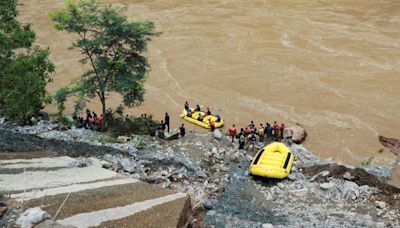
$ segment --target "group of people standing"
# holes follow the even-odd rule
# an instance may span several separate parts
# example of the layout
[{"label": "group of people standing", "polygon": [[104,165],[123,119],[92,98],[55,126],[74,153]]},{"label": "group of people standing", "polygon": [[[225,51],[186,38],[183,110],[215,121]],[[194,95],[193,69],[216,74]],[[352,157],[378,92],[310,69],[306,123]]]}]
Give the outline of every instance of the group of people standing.
[{"label": "group of people standing", "polygon": [[86,114],[85,118],[83,117],[78,116],[76,112],[74,112],[72,117],[75,123],[77,128],[83,128],[95,130],[99,128],[103,123],[104,119],[102,113],[99,117],[93,110],[92,112],[88,109],[86,109],[85,116]]},{"label": "group of people standing", "polygon": [[265,126],[261,123],[257,128],[252,120],[249,125],[245,128],[241,128],[238,134],[235,124],[230,128],[228,129],[228,133],[231,137],[233,143],[235,138],[237,138],[239,142],[239,149],[243,149],[247,141],[247,149],[252,145],[252,149],[255,148],[257,137],[259,142],[263,142],[264,139],[271,140],[278,140],[283,138],[283,134],[285,127],[284,123],[279,124],[275,120],[272,126],[268,121]]}]

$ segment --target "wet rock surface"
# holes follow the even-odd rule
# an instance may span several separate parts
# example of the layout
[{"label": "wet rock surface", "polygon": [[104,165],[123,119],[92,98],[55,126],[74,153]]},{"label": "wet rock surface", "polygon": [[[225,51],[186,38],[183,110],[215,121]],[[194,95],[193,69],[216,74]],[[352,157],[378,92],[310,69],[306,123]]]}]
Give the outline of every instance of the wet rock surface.
[{"label": "wet rock surface", "polygon": [[[186,193],[191,196],[193,211],[189,226],[194,227],[204,226],[211,227],[289,227],[305,226],[352,227],[358,226],[375,227],[400,226],[399,217],[399,193],[396,188],[385,183],[389,167],[376,167],[358,168],[343,166],[320,160],[304,147],[289,140],[284,141],[290,147],[295,157],[291,174],[285,180],[273,180],[251,176],[248,170],[254,151],[237,150],[237,142],[231,143],[226,136],[217,137],[212,133],[202,133],[188,132],[183,139],[168,141],[154,137],[133,135],[121,137],[120,143],[100,143],[101,134],[79,129],[64,131],[55,130],[51,124],[41,124],[37,127],[14,127],[6,129],[0,127],[0,144],[6,151],[52,151],[80,158],[73,166],[79,167],[89,163],[166,188]],[[259,149],[269,142],[257,143]],[[23,143],[15,143],[16,139]],[[12,218],[5,215],[6,219]]]}]

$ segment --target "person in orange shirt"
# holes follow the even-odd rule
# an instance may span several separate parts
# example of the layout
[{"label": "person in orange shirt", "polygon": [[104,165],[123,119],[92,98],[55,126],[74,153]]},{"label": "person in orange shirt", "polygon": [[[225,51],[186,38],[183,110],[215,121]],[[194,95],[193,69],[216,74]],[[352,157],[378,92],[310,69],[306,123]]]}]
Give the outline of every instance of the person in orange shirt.
[{"label": "person in orange shirt", "polygon": [[230,136],[231,136],[232,140],[233,143],[235,136],[236,138],[237,132],[237,130],[234,123],[233,126],[231,128],[230,127],[228,131]]}]

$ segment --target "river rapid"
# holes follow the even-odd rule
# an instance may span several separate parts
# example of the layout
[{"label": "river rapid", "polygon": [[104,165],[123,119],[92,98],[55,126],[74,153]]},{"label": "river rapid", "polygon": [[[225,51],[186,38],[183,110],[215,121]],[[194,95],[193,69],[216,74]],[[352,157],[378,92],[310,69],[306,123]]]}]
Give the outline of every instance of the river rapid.
[{"label": "river rapid", "polygon": [[[372,156],[375,165],[390,163],[395,157],[378,143],[377,135],[400,138],[400,29],[400,2],[396,0],[366,0],[310,1],[296,0],[278,1],[256,0],[251,1],[235,0],[172,1],[168,0],[107,0],[109,4],[127,5],[127,14],[130,19],[152,20],[163,34],[151,42],[148,53],[152,68],[146,86],[145,101],[140,107],[127,111],[132,114],[153,113],[156,118],[162,118],[165,111],[170,113],[174,127],[181,123],[179,116],[185,100],[192,104],[201,103],[222,115],[228,126],[234,123],[242,127],[253,120],[257,123],[276,120],[288,124],[300,123],[308,130],[306,146],[318,156],[356,165]],[[68,85],[70,81],[84,72],[85,68],[78,62],[80,55],[78,51],[67,50],[75,37],[64,32],[56,32],[47,14],[64,6],[63,0],[19,0],[20,17],[22,21],[32,23],[37,35],[37,44],[50,48],[51,58],[55,62],[57,72],[52,75],[54,82],[48,86],[49,91]],[[109,106],[116,107],[120,102],[119,96],[111,94],[108,101]],[[89,104],[95,110],[100,111],[99,101],[93,101]],[[66,113],[73,112],[73,103],[68,102]],[[55,107],[50,105],[46,110],[55,111]],[[189,128],[200,130],[188,124]]]}]

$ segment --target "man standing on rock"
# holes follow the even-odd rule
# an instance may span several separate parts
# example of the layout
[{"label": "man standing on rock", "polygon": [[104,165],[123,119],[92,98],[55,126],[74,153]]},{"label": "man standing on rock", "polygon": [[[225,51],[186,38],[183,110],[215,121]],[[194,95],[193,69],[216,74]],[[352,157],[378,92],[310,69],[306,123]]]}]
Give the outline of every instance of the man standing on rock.
[{"label": "man standing on rock", "polygon": [[185,128],[183,123],[180,128],[179,127],[181,137],[182,139],[185,135]]},{"label": "man standing on rock", "polygon": [[165,115],[164,124],[165,124],[167,128],[167,132],[169,133],[170,127],[170,118],[168,114],[169,113],[165,113]]}]

